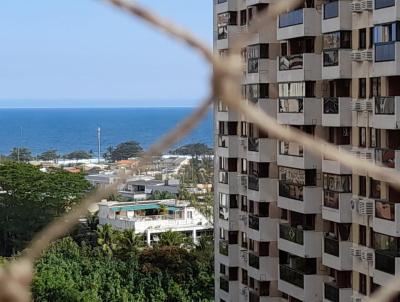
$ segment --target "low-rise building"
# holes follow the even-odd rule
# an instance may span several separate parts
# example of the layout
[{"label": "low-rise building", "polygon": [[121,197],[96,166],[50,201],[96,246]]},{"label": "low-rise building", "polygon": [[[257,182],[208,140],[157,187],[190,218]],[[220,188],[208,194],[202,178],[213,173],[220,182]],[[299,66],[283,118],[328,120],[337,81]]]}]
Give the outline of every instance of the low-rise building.
[{"label": "low-rise building", "polygon": [[198,210],[191,206],[189,202],[171,199],[167,200],[156,200],[137,202],[119,202],[103,200],[99,204],[99,225],[109,224],[114,228],[119,230],[132,229],[138,234],[144,234],[148,246],[153,242],[157,242],[159,238],[158,234],[170,231],[182,232],[189,236],[196,242],[201,235],[207,233],[212,233],[213,227],[210,221],[202,214]]},{"label": "low-rise building", "polygon": [[180,185],[179,180],[174,179],[164,180],[166,181],[160,180],[150,179],[138,179],[128,180],[125,184],[119,191],[120,195],[126,198],[131,198],[137,200],[142,200],[150,198],[155,192],[167,192],[176,196],[178,196],[180,189]]}]

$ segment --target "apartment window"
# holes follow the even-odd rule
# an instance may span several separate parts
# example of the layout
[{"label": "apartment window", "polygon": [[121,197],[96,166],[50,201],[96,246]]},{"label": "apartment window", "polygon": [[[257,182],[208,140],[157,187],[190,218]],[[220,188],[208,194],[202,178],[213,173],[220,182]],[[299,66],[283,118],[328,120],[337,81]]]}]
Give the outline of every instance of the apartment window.
[{"label": "apartment window", "polygon": [[358,97],[362,99],[366,98],[366,78],[359,78],[359,88]]},{"label": "apartment window", "polygon": [[364,127],[360,127],[359,130],[359,147],[363,147],[365,148],[367,144],[366,143],[366,128]]},{"label": "apartment window", "polygon": [[395,6],[395,0],[375,0],[375,7],[374,5],[375,10],[376,10],[389,7]]},{"label": "apartment window", "polygon": [[376,199],[380,199],[381,191],[381,182],[378,180],[376,180],[372,178],[370,180],[370,197]]},{"label": "apartment window", "polygon": [[359,191],[358,195],[364,197],[366,197],[366,176],[359,176]]},{"label": "apartment window", "polygon": [[241,210],[245,212],[247,212],[248,207],[247,196],[241,195]]},{"label": "apartment window", "polygon": [[247,21],[247,11],[245,10],[241,10],[240,13],[240,25],[242,26],[246,25]]},{"label": "apartment window", "polygon": [[225,275],[226,273],[226,266],[225,265],[221,263],[220,266],[220,273],[221,275]]},{"label": "apartment window", "polygon": [[362,225],[359,225],[359,244],[363,246],[366,246],[366,237],[367,239],[366,230],[366,226]]},{"label": "apartment window", "polygon": [[247,159],[243,158],[241,160],[241,173],[243,174],[247,174]]},{"label": "apartment window", "polygon": [[369,48],[373,48],[374,42],[374,27],[370,27],[369,30]]},{"label": "apartment window", "polygon": [[327,1],[324,5],[324,13],[323,15],[324,19],[329,19],[333,18],[338,17],[339,11],[339,1]]},{"label": "apartment window", "polygon": [[241,281],[243,285],[248,285],[248,275],[247,270],[243,269],[241,269]]},{"label": "apartment window", "polygon": [[280,216],[281,219],[284,220],[288,220],[288,210],[284,209],[281,209],[280,212],[281,215]]},{"label": "apartment window", "polygon": [[364,294],[362,295],[367,295],[367,279],[366,275],[365,275],[361,273],[359,273],[359,293]]},{"label": "apartment window", "polygon": [[242,247],[247,249],[248,245],[247,240],[247,233],[245,232],[241,232],[241,245]]},{"label": "apartment window", "polygon": [[228,231],[228,238],[229,244],[238,244],[238,231]]},{"label": "apartment window", "polygon": [[242,121],[240,124],[240,135],[243,137],[247,137],[248,133],[248,130],[247,123]]},{"label": "apartment window", "polygon": [[380,148],[381,146],[381,129],[370,128],[370,147],[375,148]]},{"label": "apartment window", "polygon": [[232,281],[237,281],[238,279],[238,267],[229,267],[229,280]]},{"label": "apartment window", "polygon": [[370,78],[370,97],[376,97],[381,96],[381,78],[379,77],[372,77],[374,78]]},{"label": "apartment window", "polygon": [[366,39],[367,35],[366,34],[366,28],[362,28],[364,29],[359,29],[359,49],[366,49],[367,42]]}]

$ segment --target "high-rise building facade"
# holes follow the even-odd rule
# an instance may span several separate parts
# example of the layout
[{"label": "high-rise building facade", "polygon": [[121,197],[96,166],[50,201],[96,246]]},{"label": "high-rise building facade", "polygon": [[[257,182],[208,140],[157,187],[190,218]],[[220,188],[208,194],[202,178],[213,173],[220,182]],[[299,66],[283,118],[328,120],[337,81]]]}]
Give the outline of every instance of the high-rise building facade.
[{"label": "high-rise building facade", "polygon": [[[215,302],[240,301],[259,302],[292,301],[361,301],[394,276],[400,276],[400,192],[392,187],[386,179],[373,179],[365,170],[351,169],[332,159],[316,155],[298,144],[279,140],[262,130],[239,114],[219,102],[215,109]],[[400,47],[400,0],[305,0],[298,8],[275,17],[257,33],[253,33],[241,52],[243,61],[242,95],[244,102],[251,102],[284,125],[294,127],[311,135],[321,138],[343,150],[389,169],[400,169]],[[221,56],[227,55],[237,36],[246,31],[256,15],[265,10],[273,3],[285,0],[214,0],[214,50]]]}]

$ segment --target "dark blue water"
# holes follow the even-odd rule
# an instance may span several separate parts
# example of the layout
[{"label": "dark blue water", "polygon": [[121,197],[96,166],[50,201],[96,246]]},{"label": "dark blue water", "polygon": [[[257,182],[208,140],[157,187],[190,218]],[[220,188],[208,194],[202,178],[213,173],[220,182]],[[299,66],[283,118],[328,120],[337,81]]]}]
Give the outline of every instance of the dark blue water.
[{"label": "dark blue water", "polygon": [[[145,148],[165,134],[192,112],[193,108],[135,108],[123,109],[0,109],[0,154],[8,154],[13,147],[20,146],[31,148],[33,154],[38,154],[49,149],[56,149],[62,154],[75,150],[97,150],[97,128],[101,127],[102,152],[109,146],[113,146],[128,140],[136,140]],[[204,121],[188,136],[180,141],[177,145],[200,142],[212,146],[212,112],[210,111]]]}]

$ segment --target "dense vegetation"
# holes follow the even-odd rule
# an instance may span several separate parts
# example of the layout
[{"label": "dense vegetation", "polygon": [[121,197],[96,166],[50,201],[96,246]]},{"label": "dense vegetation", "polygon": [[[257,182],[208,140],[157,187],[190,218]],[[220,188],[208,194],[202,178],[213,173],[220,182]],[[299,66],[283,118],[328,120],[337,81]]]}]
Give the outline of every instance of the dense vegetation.
[{"label": "dense vegetation", "polygon": [[139,143],[135,141],[129,141],[121,143],[115,147],[109,147],[104,155],[104,158],[111,161],[125,160],[134,157],[140,156],[143,150]]},{"label": "dense vegetation", "polygon": [[12,162],[4,162],[0,166],[0,255],[5,256],[9,256],[23,249],[33,236],[56,217],[60,216],[81,199],[84,193],[90,188],[88,182],[84,179],[83,175],[77,174],[72,174],[56,169],[47,173],[42,172],[37,168],[28,164]]},{"label": "dense vegetation", "polygon": [[186,238],[178,233],[169,232],[160,236],[160,242],[152,248],[144,246],[142,238],[136,235],[131,231],[120,232],[112,230],[108,225],[95,232],[97,240],[93,241],[93,235],[86,231],[77,231],[74,236],[65,238],[51,245],[37,263],[36,268],[36,273],[32,289],[35,301],[122,301],[155,302],[168,301],[181,302],[202,301],[213,301],[213,261],[212,242],[210,238],[203,237],[199,245],[195,246],[190,245]]},{"label": "dense vegetation", "polygon": [[213,153],[213,149],[202,143],[196,143],[194,144],[188,144],[180,147],[174,150],[170,151],[171,154],[180,155],[201,156],[208,155],[212,155]]}]

